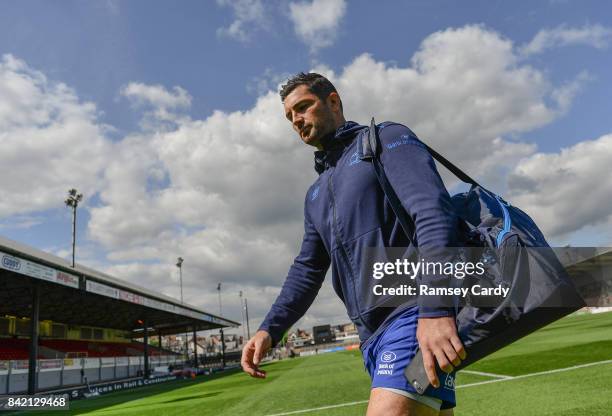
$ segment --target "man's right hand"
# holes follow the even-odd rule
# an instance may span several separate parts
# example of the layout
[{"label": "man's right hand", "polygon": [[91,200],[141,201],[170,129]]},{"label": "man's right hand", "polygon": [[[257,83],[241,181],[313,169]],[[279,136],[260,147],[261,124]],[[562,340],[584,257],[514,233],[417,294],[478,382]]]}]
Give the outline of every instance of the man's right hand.
[{"label": "man's right hand", "polygon": [[441,369],[448,374],[466,358],[466,351],[458,335],[454,317],[439,317],[437,318],[418,318],[417,337],[423,358],[424,366],[430,383],[434,388],[438,388],[440,384],[436,372],[436,361]]},{"label": "man's right hand", "polygon": [[259,364],[264,356],[270,349],[272,345],[272,339],[270,335],[267,331],[260,330],[248,341],[244,347],[242,352],[241,365],[244,371],[253,377],[258,378],[265,378],[266,372],[258,368]]}]

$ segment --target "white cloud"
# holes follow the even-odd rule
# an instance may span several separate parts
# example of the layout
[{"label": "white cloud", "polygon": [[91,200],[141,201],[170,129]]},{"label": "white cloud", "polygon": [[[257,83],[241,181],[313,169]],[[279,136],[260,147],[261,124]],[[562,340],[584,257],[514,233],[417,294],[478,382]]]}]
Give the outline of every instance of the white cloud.
[{"label": "white cloud", "polygon": [[142,108],[146,110],[141,125],[144,130],[167,129],[174,128],[175,124],[180,121],[183,117],[179,114],[181,110],[188,109],[191,105],[192,98],[186,90],[178,86],[174,86],[171,91],[161,85],[148,85],[136,82],[132,82],[121,88],[120,94],[132,102],[135,108]]},{"label": "white cloud", "polygon": [[531,215],[547,236],[562,237],[588,226],[603,225],[612,219],[612,206],[609,199],[612,194],[612,178],[609,174],[610,161],[612,161],[612,133],[594,140],[584,141],[554,153],[536,153],[521,161],[513,170],[509,176],[509,200]]},{"label": "white cloud", "polygon": [[0,159],[4,174],[0,178],[0,186],[5,196],[0,202],[0,217],[9,217],[16,214],[20,215],[62,206],[68,189],[75,187],[87,197],[97,192],[102,170],[111,153],[112,146],[104,138],[106,128],[98,123],[96,106],[92,103],[80,101],[74,90],[64,84],[50,82],[42,73],[31,68],[23,61],[5,54],[0,61],[0,141],[2,148]]},{"label": "white cloud", "polygon": [[225,281],[241,279],[248,275],[261,282],[283,273],[299,239],[301,224],[300,214],[305,187],[314,177],[311,155],[297,144],[289,125],[282,119],[282,107],[276,94],[272,93],[260,98],[254,109],[229,114],[217,112],[205,120],[183,120],[177,129],[126,138],[106,170],[107,187],[99,194],[104,205],[91,209],[92,218],[89,224],[91,236],[108,247],[117,259],[138,260],[141,248],[156,246],[158,254],[171,250],[181,250],[184,257],[208,270],[212,278],[224,276]]},{"label": "white cloud", "polygon": [[564,46],[573,45],[586,45],[601,49],[607,48],[612,40],[612,28],[606,27],[598,24],[592,25],[587,24],[582,27],[570,27],[566,25],[561,25],[552,29],[545,29],[538,32],[530,42],[521,48],[522,55],[527,56],[540,53],[547,49]]},{"label": "white cloud", "polygon": [[266,19],[264,6],[262,0],[217,0],[218,5],[224,7],[231,7],[234,16],[234,20],[229,26],[217,29],[217,34],[221,36],[227,36],[243,42],[250,40],[252,35],[255,30],[265,28]]},{"label": "white cloud", "polygon": [[346,4],[345,0],[313,0],[310,2],[293,2],[289,4],[290,12],[290,17],[294,25],[295,32],[302,41],[310,48],[311,52],[315,52],[319,49],[332,45],[336,38],[340,23],[346,11]]},{"label": "white cloud", "polygon": [[551,98],[557,105],[561,114],[567,113],[575,97],[582,89],[586,83],[593,79],[587,71],[582,71],[571,81],[555,89],[551,94]]},{"label": "white cloud", "polygon": [[278,73],[267,67],[261,75],[253,77],[247,84],[247,91],[252,94],[259,96],[264,95],[270,91],[278,89],[280,85],[284,83],[292,74],[287,72]]},{"label": "white cloud", "polygon": [[191,97],[186,90],[178,86],[173,87],[173,91],[169,91],[164,87],[160,85],[146,85],[141,83],[133,82],[125,86],[121,90],[121,94],[131,100],[138,105],[149,105],[156,108],[162,108],[169,109],[189,107],[191,104]]}]

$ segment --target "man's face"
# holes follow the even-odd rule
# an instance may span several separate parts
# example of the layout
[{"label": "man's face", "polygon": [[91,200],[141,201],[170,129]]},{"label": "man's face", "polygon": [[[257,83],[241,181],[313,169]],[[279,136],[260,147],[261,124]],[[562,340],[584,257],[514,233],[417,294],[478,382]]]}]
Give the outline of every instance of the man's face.
[{"label": "man's face", "polygon": [[334,100],[329,98],[325,101],[320,100],[316,95],[309,91],[308,85],[299,85],[285,98],[284,107],[286,117],[292,124],[293,129],[297,132],[302,141],[307,144],[312,146],[319,147],[321,138],[328,134],[336,130],[336,123],[334,117],[334,113],[332,108],[335,104]]}]

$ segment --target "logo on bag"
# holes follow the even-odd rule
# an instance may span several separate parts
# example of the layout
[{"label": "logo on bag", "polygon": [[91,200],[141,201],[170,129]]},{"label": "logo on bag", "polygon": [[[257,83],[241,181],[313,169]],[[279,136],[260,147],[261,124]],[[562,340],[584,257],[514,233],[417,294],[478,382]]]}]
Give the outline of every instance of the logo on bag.
[{"label": "logo on bag", "polygon": [[453,375],[451,374],[447,374],[444,383],[444,388],[452,390],[456,389],[455,388],[455,379]]},{"label": "logo on bag", "polygon": [[390,351],[386,351],[381,354],[381,361],[387,363],[389,363],[395,361],[396,357],[396,353]]}]

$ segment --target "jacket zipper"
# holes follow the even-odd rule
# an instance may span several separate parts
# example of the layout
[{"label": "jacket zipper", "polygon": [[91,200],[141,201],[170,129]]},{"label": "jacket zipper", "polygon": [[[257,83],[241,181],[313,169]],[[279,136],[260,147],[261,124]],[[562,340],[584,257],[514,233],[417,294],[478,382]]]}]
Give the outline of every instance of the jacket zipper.
[{"label": "jacket zipper", "polygon": [[337,240],[339,245],[340,250],[344,259],[345,263],[348,268],[350,275],[351,282],[353,286],[354,298],[356,308],[358,316],[362,322],[362,324],[368,328],[371,332],[371,328],[367,326],[362,318],[359,305],[358,298],[355,287],[355,281],[351,264],[348,254],[345,248],[338,229],[337,224],[337,220],[335,199],[331,171],[328,180],[328,186],[330,193],[330,197],[332,204],[333,222],[332,227]]}]

